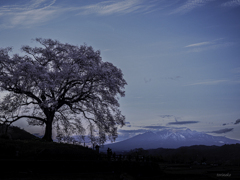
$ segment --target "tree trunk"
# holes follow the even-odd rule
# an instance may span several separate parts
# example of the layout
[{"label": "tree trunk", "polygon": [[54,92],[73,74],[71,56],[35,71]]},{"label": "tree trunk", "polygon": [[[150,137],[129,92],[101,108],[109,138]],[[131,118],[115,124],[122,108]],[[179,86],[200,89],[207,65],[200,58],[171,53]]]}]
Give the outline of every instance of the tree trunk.
[{"label": "tree trunk", "polygon": [[50,142],[54,141],[52,139],[52,124],[54,116],[54,113],[53,112],[49,112],[47,113],[46,114],[47,118],[47,122],[45,124],[45,133],[42,139],[46,141]]}]

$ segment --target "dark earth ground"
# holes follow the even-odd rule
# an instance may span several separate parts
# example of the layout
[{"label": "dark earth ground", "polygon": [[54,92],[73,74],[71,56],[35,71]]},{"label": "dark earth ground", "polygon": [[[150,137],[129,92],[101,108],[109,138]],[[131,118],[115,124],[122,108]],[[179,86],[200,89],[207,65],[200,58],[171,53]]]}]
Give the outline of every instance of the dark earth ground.
[{"label": "dark earth ground", "polygon": [[97,161],[65,161],[49,160],[51,161],[43,160],[2,160],[0,162],[2,166],[1,171],[0,179],[7,180],[13,180],[17,179],[22,180],[29,180],[34,179],[41,180],[45,179],[50,180],[58,180],[56,179],[65,180],[69,179],[72,180],[88,180],[92,179],[97,180],[109,180],[113,179],[122,180],[146,180],[150,179],[175,180],[196,180],[213,179],[211,180],[219,179],[240,180],[240,166],[221,166],[199,165],[193,165],[193,166],[181,164],[150,163],[136,162],[119,162]]},{"label": "dark earth ground", "polygon": [[[240,180],[240,163],[234,161],[239,161],[239,145],[225,146],[218,157],[222,157],[225,155],[229,154],[233,156],[234,160],[232,165],[221,165],[215,164],[209,165],[193,164],[185,163],[180,164],[155,161],[148,161],[124,160],[118,161],[106,159],[99,159],[98,153],[89,148],[77,145],[58,143],[50,143],[41,141],[32,135],[18,128],[17,127],[12,136],[13,140],[9,140],[0,138],[0,180],[67,180],[151,180],[206,180],[220,180],[224,179],[235,180]],[[22,137],[20,140],[14,140],[14,134],[17,138]],[[211,153],[208,149],[206,153]],[[218,151],[214,151],[216,156]],[[192,148],[190,151],[194,151]]]}]

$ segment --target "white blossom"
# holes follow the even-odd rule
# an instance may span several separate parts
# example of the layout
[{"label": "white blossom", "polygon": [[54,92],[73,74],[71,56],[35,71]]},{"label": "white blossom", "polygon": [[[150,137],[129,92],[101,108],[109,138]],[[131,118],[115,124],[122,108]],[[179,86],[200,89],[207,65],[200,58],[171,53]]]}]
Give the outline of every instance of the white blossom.
[{"label": "white blossom", "polygon": [[116,67],[111,63],[107,62],[103,62],[99,51],[94,51],[92,47],[87,45],[75,46],[68,44],[63,44],[55,40],[38,38],[35,40],[43,46],[37,47],[23,46],[21,50],[27,54],[23,56],[15,54],[11,57],[9,55],[11,48],[0,49],[0,87],[2,91],[8,91],[9,93],[1,103],[1,114],[8,113],[8,122],[24,118],[28,118],[28,122],[33,125],[46,125],[45,139],[51,137],[52,124],[60,131],[75,133],[80,133],[84,131],[82,120],[88,121],[90,133],[94,133],[93,129],[97,130],[100,142],[103,143],[108,137],[112,140],[117,137],[117,126],[124,126],[125,117],[119,111],[118,95],[125,96],[124,87],[127,84],[123,77],[121,70]]}]

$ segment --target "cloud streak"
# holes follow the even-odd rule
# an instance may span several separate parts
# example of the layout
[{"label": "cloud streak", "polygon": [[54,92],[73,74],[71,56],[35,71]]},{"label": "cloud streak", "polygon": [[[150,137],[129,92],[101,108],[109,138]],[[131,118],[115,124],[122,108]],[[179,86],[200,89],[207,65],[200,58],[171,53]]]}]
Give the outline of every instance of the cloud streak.
[{"label": "cloud streak", "polygon": [[152,10],[151,8],[155,5],[149,5],[149,2],[148,5],[144,4],[142,0],[123,0],[121,1],[105,1],[95,4],[84,6],[80,8],[84,11],[80,14],[95,14],[103,16],[105,15],[120,14],[125,14],[142,11],[143,12],[147,12]]},{"label": "cloud streak", "polygon": [[227,128],[219,130],[208,132],[209,133],[221,134],[225,133],[230,132],[235,128]]},{"label": "cloud streak", "polygon": [[227,82],[229,81],[224,79],[222,80],[209,80],[196,83],[190,84],[191,86],[198,85],[215,85]]},{"label": "cloud streak", "polygon": [[144,13],[153,12],[155,5],[155,1],[133,0],[109,1],[111,0],[104,1],[94,4],[83,6],[66,6],[64,7],[56,6],[56,0],[50,0],[52,1],[44,0],[35,0],[27,2],[23,5],[21,4],[13,5],[9,5],[0,7],[0,18],[3,23],[1,25],[2,28],[26,27],[30,27],[34,25],[40,25],[40,24],[51,20],[66,12],[74,12],[78,15],[83,15],[94,14],[102,16],[117,14],[124,14],[140,12]]},{"label": "cloud streak", "polygon": [[233,45],[236,43],[230,42],[224,42],[220,40],[222,40],[225,38],[218,38],[220,39],[216,39],[211,41],[207,41],[191,44],[190,44],[184,47],[188,49],[187,52],[188,53],[196,52],[200,52],[208,50],[212,50],[221,48],[225,48]]},{"label": "cloud streak", "polygon": [[169,15],[176,14],[184,14],[193,10],[194,9],[201,7],[205,5],[209,2],[213,0],[188,0],[185,4],[179,7],[170,13],[169,14]]},{"label": "cloud streak", "polygon": [[209,41],[207,42],[203,42],[192,44],[185,46],[186,47],[196,47],[206,45],[213,44],[213,43]]},{"label": "cloud streak", "polygon": [[237,80],[221,79],[219,80],[207,80],[199,82],[186,85],[184,86],[188,86],[203,85],[212,85],[227,84],[240,84],[240,81],[238,80]]},{"label": "cloud streak", "polygon": [[[65,12],[74,12],[79,15],[86,15],[93,14],[101,16],[104,16],[116,14],[143,13],[150,13],[154,11],[159,10],[159,3],[161,6],[160,10],[165,9],[179,3],[178,2],[170,3],[166,1],[162,1],[158,2],[154,0],[150,1],[142,0],[108,0],[100,2],[93,4],[82,6],[68,6],[62,7],[56,6],[56,0],[32,0],[27,3],[23,4],[9,5],[0,7],[0,18],[3,23],[2,23],[1,27],[7,28],[22,27],[29,27],[33,25],[40,25],[45,22],[51,20]],[[201,7],[214,0],[189,0],[185,2],[185,3],[169,13],[170,14],[183,14],[193,10],[194,9]],[[232,0],[221,4],[222,7],[235,7],[240,5],[240,0]],[[187,46],[188,48],[193,47],[201,47],[205,45],[209,45],[213,42],[202,42],[188,45]],[[192,49],[193,52],[198,52],[206,49]],[[214,46],[211,46],[211,48],[218,48],[219,44]],[[226,44],[220,46],[226,46]]]},{"label": "cloud streak", "polygon": [[174,122],[170,122],[167,124],[172,125],[179,125],[192,124],[200,122],[198,121],[178,121]]},{"label": "cloud streak", "polygon": [[48,21],[53,18],[56,13],[57,13],[57,9],[52,6],[55,4],[56,0],[49,1],[45,0],[37,0],[35,1],[31,1],[28,3],[24,5],[14,5],[4,6],[0,7],[0,12],[3,12],[0,14],[0,18],[3,19],[4,24],[0,25],[3,27],[8,28],[12,28],[18,26],[23,26],[28,27],[33,24],[37,24],[42,23]]},{"label": "cloud streak", "polygon": [[227,2],[226,2],[222,4],[221,5],[221,6],[226,7],[235,7],[240,6],[240,0],[232,0]]},{"label": "cloud streak", "polygon": [[206,51],[209,50],[213,50],[221,48],[226,48],[231,46],[235,44],[236,43],[230,42],[224,42],[226,43],[213,44],[208,46],[198,47],[193,48],[187,51],[187,53],[198,52]]}]

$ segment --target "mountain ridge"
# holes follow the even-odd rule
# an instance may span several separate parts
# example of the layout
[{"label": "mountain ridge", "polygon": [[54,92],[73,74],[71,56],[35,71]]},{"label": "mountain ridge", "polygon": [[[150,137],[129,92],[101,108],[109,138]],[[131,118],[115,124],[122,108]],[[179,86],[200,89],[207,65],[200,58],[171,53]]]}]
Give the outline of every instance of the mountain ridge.
[{"label": "mountain ridge", "polygon": [[193,131],[189,129],[184,130],[164,129],[164,130],[156,132],[149,131],[142,134],[137,135],[131,138],[118,142],[111,144],[104,145],[101,149],[104,151],[108,148],[114,149],[112,150],[117,151],[128,151],[132,149],[139,148],[147,149],[166,148],[171,148],[175,149],[184,146],[203,145],[210,146],[214,145],[217,146],[221,146],[225,144],[233,144],[240,143],[240,141],[232,139],[227,138],[223,136],[213,136],[202,132],[194,131]]}]

